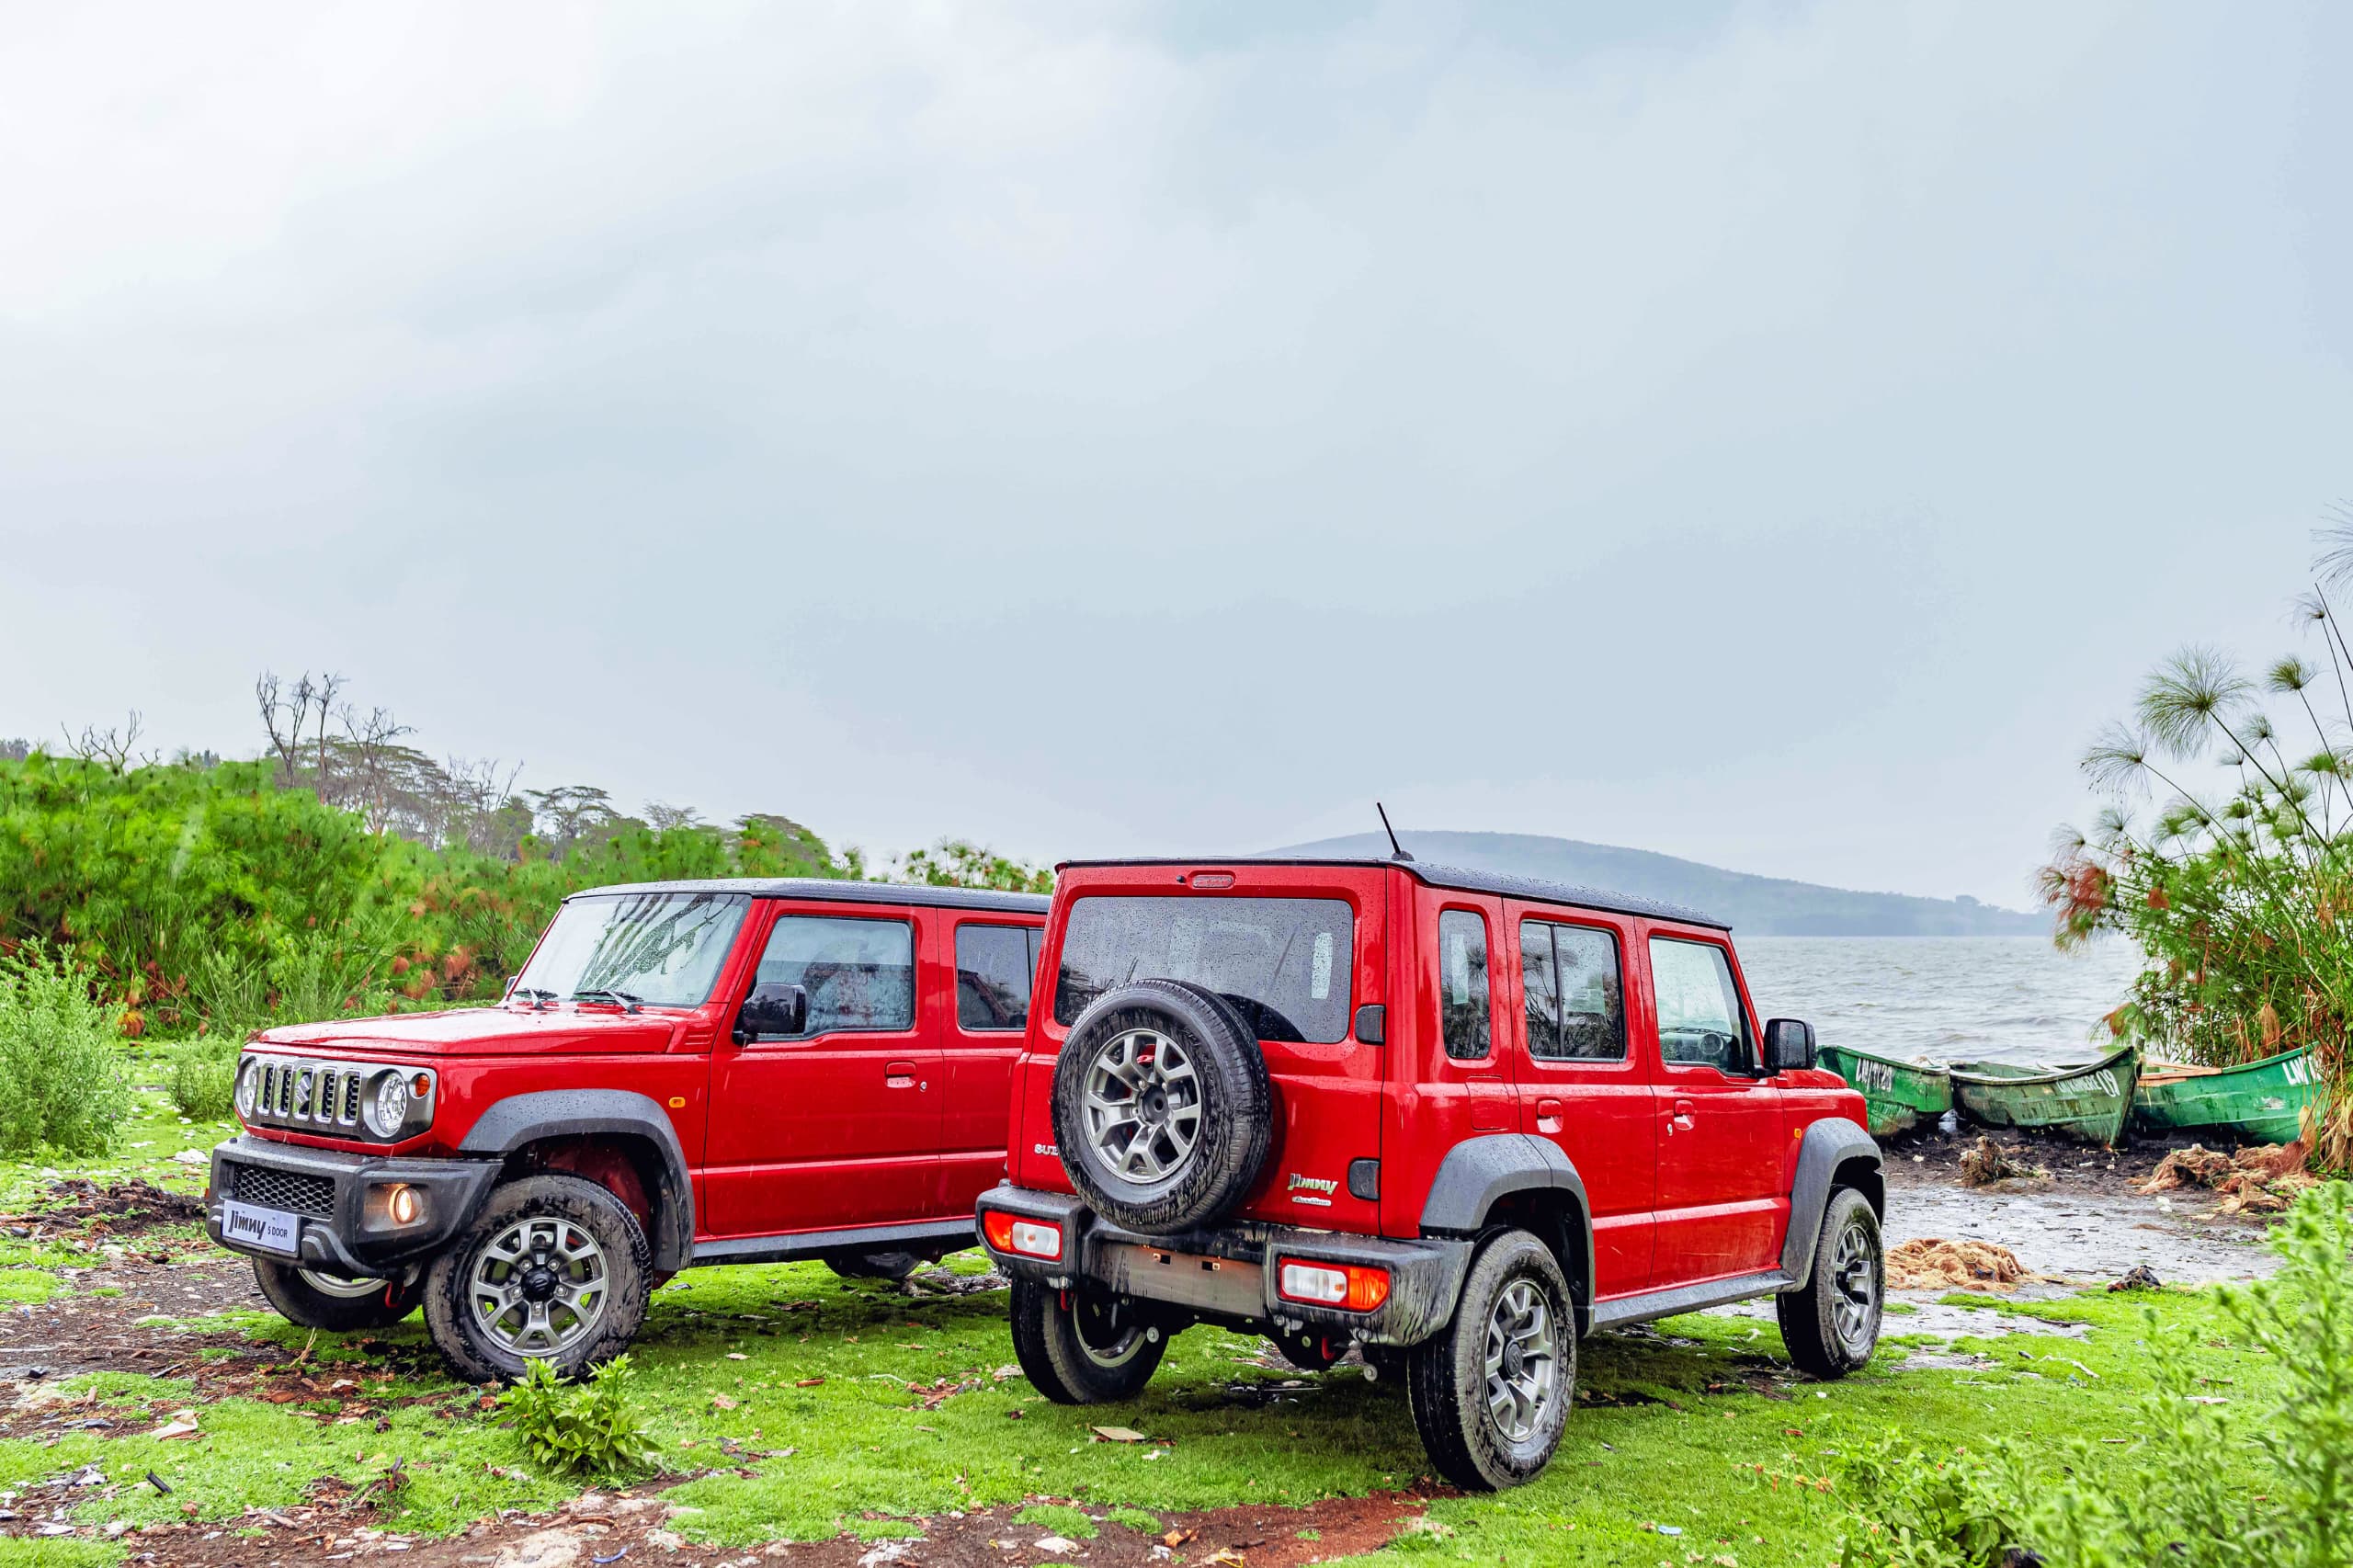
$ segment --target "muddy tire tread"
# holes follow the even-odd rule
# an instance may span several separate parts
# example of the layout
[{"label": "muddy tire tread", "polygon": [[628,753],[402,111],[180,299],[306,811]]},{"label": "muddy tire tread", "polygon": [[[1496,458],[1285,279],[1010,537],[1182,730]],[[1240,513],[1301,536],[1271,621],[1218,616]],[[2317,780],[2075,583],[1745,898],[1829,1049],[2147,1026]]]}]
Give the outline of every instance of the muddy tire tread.
[{"label": "muddy tire tread", "polygon": [[[1833,1323],[1828,1278],[1836,1238],[1859,1210],[1876,1243],[1881,1233],[1876,1215],[1863,1193],[1850,1187],[1837,1187],[1830,1195],[1817,1236],[1808,1286],[1802,1290],[1782,1293],[1775,1298],[1776,1315],[1790,1360],[1805,1374],[1821,1381],[1836,1381],[1869,1363],[1869,1353],[1854,1360],[1842,1346]],[[1875,1347],[1878,1331],[1875,1324],[1872,1336]]]},{"label": "muddy tire tread", "polygon": [[574,1377],[622,1352],[642,1324],[650,1295],[652,1252],[643,1231],[626,1206],[605,1187],[574,1176],[543,1173],[496,1187],[473,1221],[427,1271],[424,1294],[426,1324],[436,1345],[462,1377],[474,1383],[512,1381],[524,1373],[524,1359],[476,1340],[464,1302],[465,1281],[472,1256],[495,1229],[528,1213],[548,1214],[572,1221],[596,1235],[613,1274],[609,1295],[597,1335],[551,1363],[560,1374]]},{"label": "muddy tire tread", "polygon": [[[1487,1492],[1524,1483],[1539,1475],[1557,1449],[1574,1397],[1577,1358],[1575,1324],[1567,1281],[1551,1250],[1529,1233],[1514,1230],[1495,1233],[1477,1253],[1449,1324],[1436,1335],[1407,1351],[1404,1380],[1416,1428],[1435,1468],[1444,1479],[1468,1491]],[[1523,1277],[1540,1280],[1550,1295],[1563,1377],[1548,1434],[1517,1455],[1506,1449],[1487,1418],[1484,1404],[1483,1336],[1495,1302],[1508,1283]]]}]

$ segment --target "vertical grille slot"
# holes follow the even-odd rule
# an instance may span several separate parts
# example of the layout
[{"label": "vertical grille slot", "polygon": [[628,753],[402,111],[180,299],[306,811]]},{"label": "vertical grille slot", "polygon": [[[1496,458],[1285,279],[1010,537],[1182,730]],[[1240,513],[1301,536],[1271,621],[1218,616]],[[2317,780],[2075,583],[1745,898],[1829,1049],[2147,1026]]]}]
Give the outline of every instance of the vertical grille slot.
[{"label": "vertical grille slot", "polygon": [[344,1103],[340,1119],[347,1124],[355,1123],[358,1119],[360,1093],[360,1074],[355,1071],[347,1077],[345,1089]]}]

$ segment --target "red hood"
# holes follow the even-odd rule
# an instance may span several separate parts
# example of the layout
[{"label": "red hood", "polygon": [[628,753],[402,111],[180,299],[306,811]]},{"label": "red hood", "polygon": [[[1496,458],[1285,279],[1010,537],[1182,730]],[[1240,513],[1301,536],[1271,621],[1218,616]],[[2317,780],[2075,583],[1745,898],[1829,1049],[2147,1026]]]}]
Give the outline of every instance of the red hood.
[{"label": "red hood", "polygon": [[610,1008],[557,1006],[542,1010],[504,1006],[346,1019],[271,1028],[256,1036],[256,1044],[321,1054],[344,1051],[428,1057],[538,1054],[656,1053],[665,1051],[688,1016],[667,1013],[626,1014]]}]

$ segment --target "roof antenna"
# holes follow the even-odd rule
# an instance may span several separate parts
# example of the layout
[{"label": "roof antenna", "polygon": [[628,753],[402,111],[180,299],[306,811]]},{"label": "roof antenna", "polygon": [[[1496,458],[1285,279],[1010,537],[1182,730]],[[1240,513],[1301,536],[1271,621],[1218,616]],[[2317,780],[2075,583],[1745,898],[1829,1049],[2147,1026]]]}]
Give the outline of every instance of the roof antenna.
[{"label": "roof antenna", "polygon": [[1415,858],[1403,849],[1386,814],[1385,808],[1381,802],[1376,801],[1376,809],[1380,815],[1392,847],[1392,859],[1404,862],[1412,862]]}]

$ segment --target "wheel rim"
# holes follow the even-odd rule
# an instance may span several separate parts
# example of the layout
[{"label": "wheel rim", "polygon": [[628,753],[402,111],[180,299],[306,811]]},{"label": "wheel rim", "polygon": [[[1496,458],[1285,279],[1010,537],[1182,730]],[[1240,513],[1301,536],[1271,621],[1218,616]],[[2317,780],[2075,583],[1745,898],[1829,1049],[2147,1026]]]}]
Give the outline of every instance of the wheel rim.
[{"label": "wheel rim", "polygon": [[1118,1368],[1133,1359],[1146,1341],[1142,1328],[1133,1324],[1120,1324],[1116,1307],[1081,1301],[1073,1312],[1074,1335],[1080,1350],[1091,1363],[1106,1369]]},{"label": "wheel rim", "polygon": [[1872,1325],[1878,1307],[1881,1285],[1880,1258],[1864,1224],[1851,1221],[1839,1235],[1831,1264],[1831,1300],[1833,1322],[1843,1346],[1854,1354],[1868,1348],[1873,1335]]},{"label": "wheel rim", "polygon": [[297,1270],[299,1278],[312,1289],[321,1294],[338,1299],[353,1300],[369,1297],[381,1291],[386,1283],[381,1278],[352,1277],[305,1267]]},{"label": "wheel rim", "polygon": [[1082,1099],[1086,1138],[1111,1174],[1138,1186],[1160,1181],[1182,1168],[1198,1146],[1201,1116],[1201,1087],[1193,1059],[1183,1046],[1160,1030],[1135,1028],[1115,1036],[1097,1050],[1086,1067]]},{"label": "wheel rim", "polygon": [[578,1225],[556,1218],[533,1216],[512,1221],[478,1251],[469,1273],[469,1303],[477,1328],[494,1346],[522,1358],[543,1358],[560,1356],[591,1335],[605,1312],[609,1289],[609,1270],[605,1254],[594,1236]]},{"label": "wheel rim", "polygon": [[1506,1441],[1523,1443],[1538,1434],[1549,1417],[1558,1394],[1558,1357],[1553,1314],[1548,1301],[1534,1281],[1523,1278],[1507,1285],[1490,1313],[1485,1335],[1485,1390],[1489,1418]]}]

